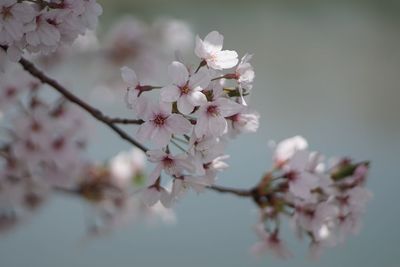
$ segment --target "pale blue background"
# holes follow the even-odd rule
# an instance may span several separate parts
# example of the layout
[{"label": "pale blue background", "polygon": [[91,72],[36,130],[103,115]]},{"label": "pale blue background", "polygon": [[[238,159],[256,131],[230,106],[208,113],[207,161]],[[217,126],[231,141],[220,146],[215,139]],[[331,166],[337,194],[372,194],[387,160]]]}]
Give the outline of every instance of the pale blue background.
[{"label": "pale blue background", "polygon": [[[369,205],[363,230],[359,236],[350,238],[345,245],[327,251],[319,262],[310,263],[306,258],[306,243],[297,242],[288,230],[285,237],[295,255],[294,259],[287,261],[275,261],[270,256],[257,261],[249,255],[248,249],[256,239],[250,228],[256,220],[254,205],[250,201],[211,192],[198,196],[191,194],[177,206],[178,223],[174,226],[147,227],[142,225],[124,228],[106,237],[86,243],[79,241],[85,230],[85,209],[78,199],[56,197],[31,220],[15,231],[0,238],[0,266],[9,267],[38,266],[94,266],[98,267],[119,266],[295,266],[400,267],[400,218],[398,205],[400,182],[399,166],[400,136],[400,14],[398,1],[160,1],[104,1],[110,8],[105,10],[104,27],[122,13],[130,13],[150,21],[161,14],[189,21],[202,36],[213,29],[223,32],[227,46],[240,52],[252,52],[257,75],[251,103],[263,116],[258,134],[243,136],[229,148],[232,167],[222,175],[218,183],[231,186],[246,187],[253,185],[270,165],[267,141],[301,134],[307,137],[312,147],[329,155],[348,155],[361,160],[367,159],[373,161],[368,187],[374,192],[374,199]],[[98,127],[104,144],[93,147],[90,153],[98,159],[104,159],[127,146],[105,127]],[[85,89],[81,82],[75,81],[76,88]]]}]

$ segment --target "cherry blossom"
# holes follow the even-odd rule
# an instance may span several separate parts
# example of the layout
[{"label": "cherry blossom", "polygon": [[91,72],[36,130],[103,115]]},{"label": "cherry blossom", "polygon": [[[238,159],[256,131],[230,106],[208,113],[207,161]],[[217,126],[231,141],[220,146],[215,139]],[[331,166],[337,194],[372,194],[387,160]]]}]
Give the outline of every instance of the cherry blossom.
[{"label": "cherry blossom", "polygon": [[136,185],[140,185],[141,181],[137,179],[140,179],[144,172],[146,156],[143,152],[137,149],[133,149],[128,152],[121,152],[111,159],[110,164],[110,170],[113,177],[117,185],[122,188],[128,187],[132,184]]},{"label": "cherry blossom", "polygon": [[254,80],[255,76],[254,67],[248,62],[252,59],[252,55],[248,54],[247,54],[242,57],[242,58],[236,69],[235,74],[236,74],[236,78],[241,88],[247,89],[251,89],[251,85]]},{"label": "cherry blossom", "polygon": [[313,170],[308,169],[310,156],[309,152],[305,151],[297,151],[285,166],[286,176],[289,181],[289,191],[295,196],[303,199],[304,200],[312,201],[313,196],[311,191],[319,186],[319,178],[317,174],[313,173]]},{"label": "cherry blossom", "polygon": [[259,119],[260,115],[256,112],[248,109],[234,115],[229,118],[231,122],[229,125],[229,132],[232,138],[242,133],[253,133],[257,131],[259,126]]},{"label": "cherry blossom", "polygon": [[[20,96],[22,92],[27,92],[35,88],[37,84],[37,80],[28,75],[20,69],[11,69],[6,71],[3,75],[0,80],[0,88],[2,89],[0,92],[0,110],[3,111],[14,106],[18,101]],[[15,77],[20,77],[16,80]]]},{"label": "cherry blossom", "polygon": [[246,54],[247,55],[243,56],[235,71],[235,78],[237,79],[239,92],[241,99],[242,104],[247,105],[244,98],[243,91],[244,90],[251,90],[252,88],[252,84],[254,80],[255,76],[255,74],[254,70],[252,66],[249,62],[252,58],[252,55]]},{"label": "cherry blossom", "polygon": [[196,43],[195,54],[200,58],[206,61],[208,66],[216,70],[227,69],[234,67],[238,62],[238,56],[235,51],[227,50],[222,50],[224,37],[220,33],[216,31],[211,31],[202,41],[198,35],[196,38]]},{"label": "cherry blossom", "polygon": [[180,114],[171,114],[172,109],[171,105],[166,103],[161,102],[157,105],[151,105],[148,109],[141,117],[145,122],[139,127],[137,134],[138,138],[142,140],[150,140],[154,141],[157,147],[165,147],[169,142],[173,134],[185,134],[189,133],[192,128],[191,123]]},{"label": "cherry blossom", "polygon": [[[238,55],[235,51],[223,50],[223,36],[216,31],[212,31],[202,41],[197,35],[195,53],[201,60],[197,68],[185,61],[179,52],[168,66],[169,83],[155,87],[143,82],[143,70],[138,76],[134,70],[126,66],[119,70],[127,88],[126,101],[136,119],[113,117],[105,114],[61,85],[26,59],[20,60],[19,64],[7,63],[6,58],[18,61],[23,53],[37,53],[42,56],[61,50],[63,45],[70,44],[95,27],[103,8],[94,0],[17,1],[5,0],[0,5],[0,68],[6,72],[0,79],[0,106],[2,122],[7,130],[1,140],[0,156],[0,230],[8,230],[27,217],[45,201],[50,193],[61,192],[84,199],[94,215],[89,228],[91,235],[103,234],[130,221],[157,215],[167,221],[175,221],[171,206],[190,191],[200,193],[206,190],[231,194],[252,200],[259,211],[260,217],[255,229],[259,240],[250,250],[257,255],[267,252],[281,259],[292,257],[281,235],[283,220],[288,218],[296,235],[309,240],[310,253],[316,256],[325,248],[342,243],[348,236],[359,232],[366,206],[373,194],[365,187],[370,162],[356,162],[349,158],[327,158],[319,152],[309,150],[307,141],[301,135],[286,139],[276,145],[272,157],[273,167],[261,177],[258,183],[246,189],[238,189],[221,186],[217,182],[221,173],[230,166],[225,161],[231,156],[225,153],[228,145],[237,135],[258,131],[260,115],[249,107],[243,98],[251,92],[255,75],[250,54],[245,54],[238,65]],[[167,66],[165,59],[151,61],[162,54],[164,44],[179,46],[169,33],[185,29],[185,25],[173,21],[169,24],[148,26],[128,19],[113,32],[105,59],[113,58],[113,64],[139,57],[151,68]],[[92,127],[84,115],[83,110],[116,133],[136,148],[127,152],[121,152],[100,163],[90,160],[84,151],[92,139]],[[125,131],[126,124],[139,127],[135,135]],[[61,94],[56,98],[48,97],[47,90],[54,90]],[[158,74],[145,81],[163,81],[163,75]],[[148,174],[145,167],[146,159],[154,166]],[[15,65],[22,65],[27,72],[15,69]],[[149,147],[142,141],[150,141]]]},{"label": "cherry blossom", "polygon": [[87,29],[94,30],[97,25],[98,17],[102,12],[101,6],[94,0],[84,0],[62,1],[43,2],[39,1],[25,1],[7,0],[0,4],[0,45],[4,46],[9,59],[13,61],[18,61],[24,52],[49,54],[56,51],[56,49],[64,44],[70,44],[77,39],[80,35],[84,35]]},{"label": "cherry blossom", "polygon": [[169,193],[164,187],[157,185],[152,185],[144,190],[141,194],[141,199],[146,206],[151,206],[155,205],[158,201],[160,201],[164,207],[168,208],[169,207],[171,203],[171,199]]},{"label": "cherry blossom", "polygon": [[189,73],[186,67],[180,62],[175,61],[170,64],[168,71],[170,76],[172,80],[172,85],[161,88],[161,100],[167,102],[173,102],[177,101],[177,106],[179,111],[183,114],[188,114],[193,111],[194,107],[203,105],[207,102],[207,98],[201,91],[205,89],[210,82],[210,78],[209,74],[207,70],[203,69],[189,77]]},{"label": "cherry blossom", "polygon": [[251,252],[257,256],[259,256],[267,252],[269,252],[277,258],[282,259],[286,259],[292,257],[292,255],[283,242],[278,238],[278,232],[268,233],[265,229],[263,224],[259,224],[255,226],[255,231],[260,239],[260,241],[251,247]]},{"label": "cherry blossom", "polygon": [[103,12],[101,5],[100,5],[95,1],[97,0],[85,0],[84,2],[83,0],[84,7],[84,11],[80,16],[81,19],[84,23],[89,29],[94,30],[97,26],[98,22],[98,18]]},{"label": "cherry blossom", "polygon": [[36,12],[33,7],[33,6],[25,2],[20,3],[15,0],[4,0],[0,5],[0,44],[5,45],[11,45],[13,42],[21,40],[24,34],[24,29],[27,23],[32,22],[36,14]]},{"label": "cherry blossom", "polygon": [[156,163],[156,166],[152,173],[149,176],[149,183],[151,184],[155,182],[160,176],[163,170],[168,174],[174,176],[178,176],[182,175],[185,170],[192,171],[194,167],[192,163],[189,162],[186,155],[182,154],[178,155],[172,155],[161,150],[153,150],[147,152],[148,157],[150,162]]},{"label": "cherry blossom", "polygon": [[193,160],[195,163],[197,172],[204,175],[204,164],[212,161],[219,156],[223,155],[226,145],[226,143],[218,137],[208,136],[204,136],[198,139],[194,133],[190,139],[188,152],[193,156]]},{"label": "cherry blossom", "polygon": [[195,132],[198,138],[204,135],[208,136],[209,135],[216,137],[221,136],[228,132],[228,124],[226,118],[234,115],[242,111],[244,108],[243,106],[228,99],[224,98],[219,98],[214,101],[208,103],[200,107],[198,111],[198,118],[197,122],[195,126]]},{"label": "cherry blossom", "polygon": [[42,11],[41,14],[36,15],[35,24],[30,31],[26,32],[26,36],[25,38],[28,45],[35,47],[37,47],[41,45],[49,47],[55,47],[59,42],[61,38],[61,34],[56,26],[50,23],[53,19],[49,13]]},{"label": "cherry blossom", "polygon": [[136,100],[140,95],[142,91],[143,87],[141,86],[136,74],[133,70],[126,66],[121,68],[121,75],[124,81],[128,86],[127,91],[125,97],[125,101],[128,107],[132,109],[134,106],[142,104]]},{"label": "cherry blossom", "polygon": [[274,160],[276,165],[279,166],[283,164],[288,160],[294,155],[296,151],[300,150],[304,150],[308,148],[308,144],[306,140],[301,136],[294,136],[296,137],[289,138],[284,140],[277,144],[275,149],[274,156]]}]

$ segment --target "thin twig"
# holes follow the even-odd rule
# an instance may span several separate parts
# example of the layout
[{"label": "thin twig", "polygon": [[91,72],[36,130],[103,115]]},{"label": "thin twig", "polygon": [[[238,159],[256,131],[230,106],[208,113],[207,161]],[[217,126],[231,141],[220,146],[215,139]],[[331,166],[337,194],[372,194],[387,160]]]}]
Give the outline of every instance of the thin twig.
[{"label": "thin twig", "polygon": [[254,193],[253,194],[253,190],[251,190],[237,189],[220,186],[214,185],[206,187],[209,189],[220,193],[228,193],[233,194],[237,196],[244,197],[253,197]]},{"label": "thin twig", "polygon": [[120,128],[115,125],[112,119],[106,116],[99,110],[93,107],[76,96],[67,89],[61,85],[55,80],[49,77],[41,71],[32,63],[26,59],[22,58],[19,62],[23,67],[27,71],[32,75],[38,79],[43,83],[47,84],[64,96],[65,98],[79,106],[93,116],[93,117],[102,122],[114,131],[123,139],[145,152],[148,150],[146,147],[131,137],[124,131]]},{"label": "thin twig", "polygon": [[[205,187],[211,191],[215,191],[220,193],[224,193],[231,194],[241,197],[254,197],[254,190],[235,189],[216,185],[212,185],[212,186]],[[67,195],[74,196],[83,197],[79,190],[70,188],[54,187],[52,188],[55,192]]]},{"label": "thin twig", "polygon": [[135,119],[137,120],[133,119],[119,118],[109,118],[109,120],[111,123],[120,124],[143,124],[144,122],[144,121],[140,119]]},{"label": "thin twig", "polygon": [[186,150],[176,142],[175,141],[171,139],[170,142],[173,144],[179,149],[184,152],[186,152]]},{"label": "thin twig", "polygon": [[175,136],[172,136],[173,139],[182,143],[186,145],[190,144],[189,143],[188,141]]}]

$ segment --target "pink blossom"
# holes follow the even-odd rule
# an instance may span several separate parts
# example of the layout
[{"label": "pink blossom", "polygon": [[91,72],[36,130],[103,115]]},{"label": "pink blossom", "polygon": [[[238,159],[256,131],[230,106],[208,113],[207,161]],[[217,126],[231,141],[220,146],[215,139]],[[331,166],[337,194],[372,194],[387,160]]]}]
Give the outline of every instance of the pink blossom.
[{"label": "pink blossom", "polygon": [[128,187],[133,184],[132,181],[135,176],[140,174],[144,172],[146,156],[144,152],[136,148],[135,148],[128,152],[122,152],[118,153],[115,157],[111,159],[110,164],[110,170],[113,177],[114,181],[120,188],[124,188]]},{"label": "pink blossom", "polygon": [[200,58],[206,61],[208,66],[216,70],[227,69],[234,67],[238,62],[238,56],[235,51],[227,50],[222,50],[223,44],[223,36],[216,31],[211,31],[202,41],[199,36],[196,37],[196,41],[195,54]]},{"label": "pink blossom", "polygon": [[145,121],[139,128],[137,133],[137,137],[141,140],[150,140],[154,141],[158,148],[166,146],[169,142],[171,138],[172,134],[185,134],[189,133],[192,128],[191,123],[180,114],[172,114],[171,111],[172,107],[171,104],[161,102],[157,105],[150,106],[150,108],[142,114],[140,114],[142,119]]},{"label": "pink blossom", "polygon": [[263,224],[260,223],[255,226],[255,230],[258,237],[259,237],[260,241],[255,244],[251,247],[251,251],[253,255],[260,256],[267,252],[271,253],[274,257],[281,259],[287,259],[293,256],[291,253],[283,242],[279,238],[277,232],[271,233],[266,231]]},{"label": "pink blossom", "polygon": [[178,155],[172,155],[161,150],[152,150],[147,152],[148,157],[149,161],[156,164],[155,168],[149,176],[149,183],[151,184],[155,182],[160,176],[163,169],[168,175],[175,176],[181,176],[185,170],[188,171],[192,171],[194,167],[192,163],[188,160],[186,155],[182,154]]},{"label": "pink blossom", "polygon": [[294,155],[296,151],[308,149],[308,144],[306,140],[301,136],[294,136],[294,137],[286,139],[277,144],[275,149],[274,156],[275,165],[280,166],[286,162],[288,160]]},{"label": "pink blossom", "polygon": [[259,119],[260,115],[257,112],[247,109],[243,111],[234,115],[229,118],[231,122],[229,125],[229,132],[231,137],[235,137],[240,134],[243,133],[253,133],[257,131],[259,126]]},{"label": "pink blossom", "polygon": [[195,132],[197,137],[201,137],[204,135],[208,136],[209,135],[216,137],[221,136],[228,132],[228,126],[226,118],[241,112],[244,108],[243,106],[228,99],[224,98],[219,98],[215,100],[204,105],[200,107],[197,113],[198,117],[197,122],[195,126]]},{"label": "pink blossom", "polygon": [[207,87],[210,82],[210,77],[207,70],[203,69],[189,77],[189,73],[186,67],[180,62],[174,61],[169,67],[169,75],[172,79],[172,85],[166,86],[161,89],[161,100],[167,102],[173,102],[177,101],[177,106],[179,111],[184,114],[188,114],[193,111],[194,107],[202,105],[207,102],[207,98],[201,91]]},{"label": "pink blossom", "polygon": [[161,186],[155,185],[153,185],[143,190],[141,194],[141,198],[144,204],[148,206],[152,206],[156,204],[159,200],[162,203],[164,207],[168,208],[169,207],[171,203],[171,199],[167,190]]},{"label": "pink blossom", "polygon": [[26,23],[32,22],[36,14],[36,12],[31,4],[25,2],[19,3],[15,0],[3,0],[0,4],[0,44],[5,45],[11,45],[16,41],[20,41],[24,34],[25,30],[24,28]]},{"label": "pink blossom", "polygon": [[289,185],[289,191],[295,196],[307,201],[314,201],[314,197],[311,191],[319,186],[320,182],[320,178],[318,174],[314,173],[314,170],[309,168],[310,166],[310,161],[311,157],[309,151],[297,151],[284,167],[288,181]]}]

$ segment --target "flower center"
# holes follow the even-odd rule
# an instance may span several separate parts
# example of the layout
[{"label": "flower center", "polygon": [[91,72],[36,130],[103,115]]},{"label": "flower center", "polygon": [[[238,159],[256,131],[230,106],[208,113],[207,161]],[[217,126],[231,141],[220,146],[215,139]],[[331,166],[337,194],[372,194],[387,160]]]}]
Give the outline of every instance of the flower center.
[{"label": "flower center", "polygon": [[298,177],[298,173],[295,171],[291,171],[287,173],[286,172],[285,176],[288,180],[292,182],[296,180]]},{"label": "flower center", "polygon": [[36,121],[33,121],[31,125],[31,130],[34,132],[40,132],[42,128],[42,125]]},{"label": "flower center", "polygon": [[168,156],[164,158],[163,161],[164,166],[168,168],[169,167],[173,166],[174,160],[170,158]]},{"label": "flower center", "polygon": [[188,85],[186,85],[180,88],[181,95],[187,95],[190,91],[190,87],[189,89]]},{"label": "flower center", "polygon": [[12,17],[11,9],[11,5],[10,7],[6,7],[4,5],[0,13],[2,15],[3,19],[6,19]]},{"label": "flower center", "polygon": [[219,115],[219,111],[218,106],[214,105],[211,105],[207,107],[207,111],[206,111],[209,116],[217,116]]},{"label": "flower center", "polygon": [[62,150],[65,145],[65,139],[63,138],[58,138],[52,142],[52,147],[55,151],[59,151]]},{"label": "flower center", "polygon": [[5,90],[6,91],[5,93],[6,97],[11,98],[15,96],[17,92],[17,89],[14,87],[10,87]]},{"label": "flower center", "polygon": [[36,150],[37,148],[35,144],[30,140],[28,140],[25,142],[25,146],[26,150],[32,152]]},{"label": "flower center", "polygon": [[210,55],[210,56],[208,60],[214,63],[217,62],[218,58],[219,57],[215,54],[214,54]]},{"label": "flower center", "polygon": [[153,121],[156,126],[160,126],[164,125],[166,118],[160,114],[156,115]]}]

